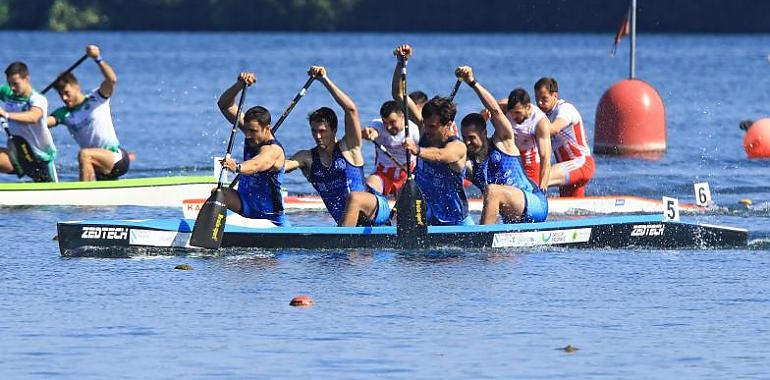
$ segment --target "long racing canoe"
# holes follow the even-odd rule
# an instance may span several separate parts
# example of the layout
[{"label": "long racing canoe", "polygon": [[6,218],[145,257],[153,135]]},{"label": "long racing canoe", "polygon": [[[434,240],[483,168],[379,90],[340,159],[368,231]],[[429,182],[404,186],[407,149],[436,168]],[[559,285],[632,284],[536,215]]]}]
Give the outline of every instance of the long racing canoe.
[{"label": "long racing canoe", "polygon": [[[748,239],[748,231],[744,229],[679,221],[664,221],[662,215],[648,214],[581,218],[540,223],[463,226],[429,226],[426,234],[416,238],[399,236],[396,227],[269,227],[263,225],[242,225],[226,224],[221,247],[234,247],[264,249],[437,249],[450,247],[463,249],[516,248],[543,246],[559,246],[591,248],[631,248],[678,249],[746,247]],[[60,251],[63,256],[88,256],[91,252],[111,256],[115,252],[145,248],[198,250],[188,245],[194,221],[189,219],[148,219],[144,220],[103,220],[59,222],[57,226]]]},{"label": "long racing canoe", "polygon": [[[635,196],[623,195],[613,196],[593,196],[581,198],[549,198],[549,215],[593,215],[616,214],[649,213],[661,213],[664,209],[664,205],[661,199],[652,199]],[[288,211],[326,212],[326,207],[319,196],[304,196],[286,195],[284,199],[284,208]],[[184,216],[188,219],[195,219],[199,210],[205,201],[202,197],[195,199],[187,199],[182,203]],[[701,213],[707,211],[707,208],[687,203],[680,203],[679,207],[682,212],[689,213]],[[483,204],[482,200],[478,198],[473,198],[468,201],[470,211],[480,212]],[[391,201],[391,208],[395,202]]]},{"label": "long racing canoe", "polygon": [[110,181],[42,183],[0,183],[0,206],[129,206],[180,207],[185,199],[202,197],[207,195],[216,184],[216,178],[209,176],[176,176],[168,177],[133,178]]}]

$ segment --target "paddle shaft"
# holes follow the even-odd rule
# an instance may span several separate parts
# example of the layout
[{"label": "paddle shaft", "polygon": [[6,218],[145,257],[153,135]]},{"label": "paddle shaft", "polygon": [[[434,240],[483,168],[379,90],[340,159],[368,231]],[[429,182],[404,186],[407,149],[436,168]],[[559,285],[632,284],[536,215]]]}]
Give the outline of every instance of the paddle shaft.
[{"label": "paddle shaft", "polygon": [[[279,128],[300,100],[307,92],[307,91],[313,82],[316,78],[312,76],[310,77],[299,91],[295,96],[288,106],[279,119],[272,128],[272,133],[275,134]],[[240,178],[241,174],[239,172],[230,184],[228,188],[232,188],[236,185]]]},{"label": "paddle shaft", "polygon": [[408,172],[407,166],[401,163],[381,144],[377,142],[372,140],[371,142],[381,151],[394,163],[400,167],[403,170]]},{"label": "paddle shaft", "polygon": [[279,119],[272,128],[272,132],[274,135],[300,100],[307,92],[307,91],[315,79],[316,77],[310,76],[306,82],[293,99],[282,114]]},{"label": "paddle shaft", "polygon": [[3,129],[7,135],[9,139],[12,139],[13,137],[10,132],[7,121],[7,119],[3,117],[0,117],[0,124],[2,124]]},{"label": "paddle shaft", "polygon": [[[406,80],[407,70],[407,63],[408,61],[404,55],[398,58],[402,64],[401,73],[401,77],[402,97],[403,101],[402,103],[404,119],[405,129],[405,135],[408,139],[411,135],[410,133],[409,120],[409,116],[407,86]],[[406,156],[406,162],[411,164],[411,154],[409,150],[405,150]],[[408,165],[407,170],[408,178],[413,178],[413,173]]]},{"label": "paddle shaft", "polygon": [[44,94],[50,90],[54,85],[60,75],[68,73],[72,71],[88,58],[88,55],[85,54],[63,72],[52,82],[41,91],[41,94]]},{"label": "paddle shaft", "polygon": [[[231,157],[232,149],[234,142],[234,137],[237,132],[237,128],[241,118],[241,112],[245,98],[248,86],[244,82],[244,86],[241,93],[237,109],[228,143],[225,159],[229,158]],[[225,171],[223,168],[220,172],[217,189],[221,188],[223,184],[223,176]]]},{"label": "paddle shaft", "polygon": [[462,83],[462,80],[458,79],[457,80],[449,97],[448,98],[449,101],[452,102],[457,94]]}]

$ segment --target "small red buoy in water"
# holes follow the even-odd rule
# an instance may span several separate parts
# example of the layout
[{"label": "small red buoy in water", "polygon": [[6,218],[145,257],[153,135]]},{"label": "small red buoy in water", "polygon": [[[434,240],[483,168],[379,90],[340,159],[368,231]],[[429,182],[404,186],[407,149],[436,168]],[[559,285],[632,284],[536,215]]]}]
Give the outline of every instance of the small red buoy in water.
[{"label": "small red buoy in water", "polygon": [[133,152],[128,152],[128,155],[129,161],[135,161],[136,159],[136,154]]},{"label": "small red buoy in water", "polygon": [[597,106],[596,115],[594,145],[594,152],[601,154],[627,156],[638,156],[655,159],[660,158],[666,150],[666,139],[665,108],[657,91],[651,86],[645,82],[637,79],[629,79],[618,82],[604,93]]},{"label": "small red buoy in water", "polygon": [[311,306],[315,303],[314,302],[309,296],[305,295],[299,295],[295,297],[290,301],[290,306],[303,307],[307,307]]},{"label": "small red buoy in water", "polygon": [[770,118],[764,118],[753,122],[747,131],[743,141],[745,151],[749,159],[770,158]]}]

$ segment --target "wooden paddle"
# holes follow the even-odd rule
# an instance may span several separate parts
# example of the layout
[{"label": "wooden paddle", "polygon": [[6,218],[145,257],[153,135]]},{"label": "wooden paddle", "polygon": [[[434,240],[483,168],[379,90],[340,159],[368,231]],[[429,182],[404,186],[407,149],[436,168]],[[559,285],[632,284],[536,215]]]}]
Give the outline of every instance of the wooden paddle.
[{"label": "wooden paddle", "polygon": [[[396,205],[397,211],[397,235],[399,239],[405,247],[415,247],[419,246],[421,237],[427,234],[427,226],[425,220],[425,206],[422,198],[422,194],[414,179],[414,174],[410,168],[411,156],[409,150],[406,150],[406,157],[408,177],[401,191]],[[405,126],[405,136],[410,136],[408,106],[407,102],[408,100],[406,80],[407,76],[407,60],[405,56],[401,56],[399,59],[402,65],[401,74],[403,105],[403,110]]]},{"label": "wooden paddle", "polygon": [[[223,186],[223,177],[226,169],[221,169],[217,187],[201,208],[195,223],[190,241],[190,245],[212,249],[218,249],[221,245],[221,241],[224,233],[227,211]],[[228,144],[225,159],[230,158],[234,141],[234,137],[237,131],[239,123],[241,119],[241,112],[248,86],[244,82],[244,87],[241,93]]]},{"label": "wooden paddle", "polygon": [[[277,131],[300,100],[304,96],[311,85],[316,78],[311,75],[303,86],[298,92],[282,114],[277,122],[273,126],[271,131],[275,135]],[[230,184],[228,188],[232,188],[236,185],[240,178],[240,174],[237,174],[236,176]]]}]

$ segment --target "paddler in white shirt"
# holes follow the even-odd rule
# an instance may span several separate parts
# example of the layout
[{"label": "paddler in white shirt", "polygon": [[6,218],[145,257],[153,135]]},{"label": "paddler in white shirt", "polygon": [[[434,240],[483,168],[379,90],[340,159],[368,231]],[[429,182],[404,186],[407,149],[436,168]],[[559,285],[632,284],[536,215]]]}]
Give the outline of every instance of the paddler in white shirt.
[{"label": "paddler in white shirt", "polygon": [[36,182],[58,182],[54,162],[57,152],[50,132],[46,125],[46,115],[48,111],[48,104],[47,99],[32,88],[28,68],[23,62],[13,62],[5,70],[7,84],[0,86],[0,122],[6,130],[8,137],[7,148],[0,148],[0,173],[15,174],[19,177],[28,176]]},{"label": "paddler in white shirt", "polygon": [[99,48],[94,45],[88,45],[85,52],[98,66],[104,78],[99,87],[83,94],[77,79],[71,72],[61,74],[54,83],[54,87],[58,93],[64,105],[53,112],[47,119],[47,125],[52,128],[60,124],[65,125],[80,147],[78,155],[80,181],[114,180],[125,174],[129,168],[130,161],[128,152],[121,147],[114,128],[110,107],[110,100],[117,82],[116,74],[110,65],[101,57]]},{"label": "paddler in white shirt", "polygon": [[[402,145],[405,138],[405,127],[402,103],[391,100],[383,103],[380,109],[381,118],[372,120],[367,128],[363,129],[363,138],[372,141],[384,147],[393,158],[392,159],[379,149],[375,149],[375,160],[376,170],[366,178],[366,185],[376,192],[386,196],[391,195],[396,196],[405,183],[408,174],[401,165],[406,165],[406,153]],[[417,125],[410,121],[410,135],[414,141],[419,142],[420,133]],[[416,158],[412,157],[411,167],[416,162]],[[399,163],[395,163],[393,159]]]}]

